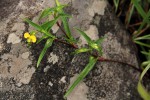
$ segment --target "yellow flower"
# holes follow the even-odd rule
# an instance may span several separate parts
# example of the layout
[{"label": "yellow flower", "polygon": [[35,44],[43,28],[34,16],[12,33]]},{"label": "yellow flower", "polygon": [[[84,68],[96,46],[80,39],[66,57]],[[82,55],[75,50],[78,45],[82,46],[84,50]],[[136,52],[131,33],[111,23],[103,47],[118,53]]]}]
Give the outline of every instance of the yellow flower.
[{"label": "yellow flower", "polygon": [[28,43],[32,42],[33,43],[37,42],[36,41],[36,36],[32,34],[31,36],[27,31],[24,35],[24,38],[26,38]]},{"label": "yellow flower", "polygon": [[30,36],[30,35],[27,31],[24,35],[24,38],[29,38]]}]

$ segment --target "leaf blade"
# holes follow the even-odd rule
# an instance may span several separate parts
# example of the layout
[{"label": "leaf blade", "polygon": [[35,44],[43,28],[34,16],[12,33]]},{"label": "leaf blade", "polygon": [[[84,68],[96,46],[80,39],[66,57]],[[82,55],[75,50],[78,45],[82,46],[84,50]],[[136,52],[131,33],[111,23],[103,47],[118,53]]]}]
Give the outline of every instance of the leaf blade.
[{"label": "leaf blade", "polygon": [[54,39],[53,38],[49,38],[46,42],[44,47],[41,53],[40,54],[39,59],[38,57],[37,67],[38,67],[45,54],[47,50],[52,44]]},{"label": "leaf blade", "polygon": [[41,14],[39,18],[40,21],[41,19],[46,17],[54,13],[55,12],[57,12],[57,10],[62,9],[68,5],[61,5],[54,7],[45,9]]},{"label": "leaf blade", "polygon": [[150,96],[150,94],[144,87],[141,82],[144,76],[150,68],[150,62],[143,71],[140,77],[140,79],[138,83],[137,89],[139,93],[144,100],[149,100]]},{"label": "leaf blade", "polygon": [[84,32],[81,30],[77,28],[75,28],[85,39],[88,43],[88,44],[92,41],[88,35]]},{"label": "leaf blade", "polygon": [[89,62],[83,70],[79,75],[78,77],[68,90],[64,96],[65,99],[73,90],[77,85],[78,83],[82,81],[85,76],[89,73],[89,70],[90,72],[96,63],[97,59],[98,58],[94,58],[93,56],[91,56]]}]

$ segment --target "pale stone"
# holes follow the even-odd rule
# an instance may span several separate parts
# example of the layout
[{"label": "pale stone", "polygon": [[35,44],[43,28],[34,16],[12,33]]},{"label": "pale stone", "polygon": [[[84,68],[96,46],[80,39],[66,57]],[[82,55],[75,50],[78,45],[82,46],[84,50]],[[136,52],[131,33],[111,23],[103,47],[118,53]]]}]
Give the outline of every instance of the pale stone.
[{"label": "pale stone", "polygon": [[21,40],[16,34],[12,33],[8,36],[7,43],[9,43],[16,44],[20,42],[21,42]]},{"label": "pale stone", "polygon": [[54,64],[58,62],[59,58],[58,56],[52,53],[50,53],[50,55],[48,59],[49,64],[50,63],[53,63]]},{"label": "pale stone", "polygon": [[[30,68],[27,66],[31,65],[31,61],[28,59],[23,60],[22,61],[21,56],[17,57],[13,55],[9,54],[5,54],[2,56],[3,60],[2,58],[3,65],[4,66],[0,67],[0,73],[2,73],[2,77],[4,78],[8,78],[13,77],[16,82],[16,84],[28,84],[30,82],[32,75],[35,71],[35,68],[33,67]],[[7,61],[10,59],[11,59],[11,61]],[[10,67],[8,71],[8,68],[10,66],[12,67]]]},{"label": "pale stone", "polygon": [[3,46],[4,45],[0,44],[0,52],[2,50]]},{"label": "pale stone", "polygon": [[[86,31],[84,32],[93,40],[97,40],[99,38],[98,35],[98,31],[96,26],[92,25],[90,25],[90,28]],[[78,46],[83,45],[87,44],[87,42],[83,36],[80,36],[81,44],[78,44],[80,45]]]},{"label": "pale stone", "polygon": [[53,86],[53,84],[50,80],[48,84],[49,86]]},{"label": "pale stone", "polygon": [[64,76],[60,79],[59,83],[62,83],[60,82],[65,83],[66,83],[66,76]]},{"label": "pale stone", "polygon": [[50,66],[46,66],[44,69],[44,72],[47,72],[49,70]]},{"label": "pale stone", "polygon": [[99,14],[100,15],[104,15],[105,10],[107,3],[105,0],[95,0],[95,2],[93,2],[93,4],[91,8],[92,10],[93,8],[93,12]]},{"label": "pale stone", "polygon": [[[86,95],[88,92],[88,86],[85,86],[87,85],[83,82],[80,82],[70,94],[67,98],[67,100],[88,100],[87,97],[87,95]],[[69,87],[73,84],[73,82],[77,79],[78,75],[76,74],[77,75],[73,75],[75,76],[71,78],[70,86]]]},{"label": "pale stone", "polygon": [[21,77],[19,82],[23,84],[28,84],[30,82],[32,75],[35,71],[35,68],[33,67],[29,68],[24,72],[19,74],[22,74],[22,77]]},{"label": "pale stone", "polygon": [[26,24],[22,23],[15,23],[12,29],[12,31],[19,31],[17,30],[22,31],[26,30],[25,29],[25,26],[24,25]]},{"label": "pale stone", "polygon": [[29,52],[26,52],[24,53],[20,56],[24,59],[28,59],[29,55]]}]

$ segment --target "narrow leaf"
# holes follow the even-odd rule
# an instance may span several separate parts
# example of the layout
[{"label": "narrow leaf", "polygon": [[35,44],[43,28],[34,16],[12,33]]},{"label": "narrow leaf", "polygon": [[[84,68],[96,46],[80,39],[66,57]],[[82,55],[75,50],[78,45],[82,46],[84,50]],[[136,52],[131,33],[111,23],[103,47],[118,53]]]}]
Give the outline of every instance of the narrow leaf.
[{"label": "narrow leaf", "polygon": [[139,41],[134,41],[135,43],[140,45],[143,46],[150,48],[150,45]]},{"label": "narrow leaf", "polygon": [[43,36],[35,43],[37,44],[41,42],[43,40],[49,37],[47,36]]},{"label": "narrow leaf", "polygon": [[45,9],[41,14],[39,18],[39,20],[52,14],[54,13],[52,12],[57,12],[57,10],[62,9],[67,5],[61,5],[59,6],[58,6],[50,8]]},{"label": "narrow leaf", "polygon": [[31,25],[36,29],[38,30],[36,31],[38,31],[45,34],[45,35],[49,36],[53,38],[55,38],[55,36],[53,36],[53,35],[49,33],[40,26],[37,24],[33,22],[28,19],[25,19],[25,21],[29,23]]},{"label": "narrow leaf", "polygon": [[92,49],[85,48],[81,48],[74,51],[76,52],[73,53],[77,54],[90,51]]},{"label": "narrow leaf", "polygon": [[150,34],[142,36],[141,36],[134,39],[135,40],[150,40]]},{"label": "narrow leaf", "polygon": [[113,0],[115,7],[115,11],[116,13],[118,8],[119,2],[120,0]]},{"label": "narrow leaf", "polygon": [[150,68],[150,62],[143,71],[140,77],[140,79],[138,83],[138,87],[137,88],[139,93],[144,100],[149,100],[150,98],[150,94],[144,87],[141,82],[144,76]]},{"label": "narrow leaf", "polygon": [[[66,17],[61,16],[61,18],[64,28],[65,31],[68,39],[73,42],[74,42],[74,39],[71,33],[69,26],[68,21]],[[59,9],[57,10],[59,14],[64,14],[64,13],[63,9]],[[60,6],[60,2],[57,0],[55,0],[56,5],[59,6]]]},{"label": "narrow leaf", "polygon": [[87,36],[87,34],[81,30],[77,28],[75,28],[85,39],[89,44],[91,41],[91,40],[89,36]]},{"label": "narrow leaf", "polygon": [[104,40],[104,37],[99,38],[97,41],[96,39],[96,43],[100,45]]},{"label": "narrow leaf", "polygon": [[89,43],[89,45],[90,47],[98,51],[101,56],[102,54],[102,48],[96,43],[92,41]]},{"label": "narrow leaf", "polygon": [[150,95],[146,89],[144,87],[141,82],[138,82],[138,88],[137,88],[139,93],[144,100],[150,100]]},{"label": "narrow leaf", "polygon": [[56,25],[56,23],[60,17],[60,16],[69,17],[71,17],[69,15],[65,14],[60,14],[56,17],[54,18],[56,19],[46,22],[40,26],[44,29],[44,30],[49,31],[52,27],[55,23]]},{"label": "narrow leaf", "polygon": [[56,5],[59,6],[60,6],[60,2],[57,0],[55,0]]},{"label": "narrow leaf", "polygon": [[145,11],[143,9],[140,4],[139,4],[137,0],[132,0],[133,3],[139,13],[142,17],[144,19],[146,15]]},{"label": "narrow leaf", "polygon": [[61,19],[63,23],[64,29],[66,33],[66,35],[67,35],[69,39],[73,40],[69,26],[68,22],[66,17],[61,17]]},{"label": "narrow leaf", "polygon": [[140,77],[140,80],[142,80],[142,79],[146,73],[150,68],[150,64],[149,63],[143,71]]},{"label": "narrow leaf", "polygon": [[94,58],[93,56],[91,56],[89,62],[84,69],[79,75],[75,81],[68,90],[64,96],[65,99],[73,90],[86,76],[92,69],[96,63],[97,59],[98,58]]},{"label": "narrow leaf", "polygon": [[44,47],[38,59],[37,66],[38,67],[45,54],[47,50],[52,44],[54,39],[50,38],[46,41],[46,42]]},{"label": "narrow leaf", "polygon": [[42,31],[44,29],[42,27],[28,19],[25,19],[26,23],[27,22],[31,25],[36,29],[39,31]]}]

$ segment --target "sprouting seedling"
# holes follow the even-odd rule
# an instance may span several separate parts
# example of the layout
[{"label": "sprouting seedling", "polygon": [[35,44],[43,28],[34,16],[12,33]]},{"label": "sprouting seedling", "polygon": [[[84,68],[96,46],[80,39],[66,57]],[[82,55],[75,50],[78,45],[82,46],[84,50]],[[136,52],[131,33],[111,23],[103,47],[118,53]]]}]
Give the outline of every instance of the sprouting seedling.
[{"label": "sprouting seedling", "polygon": [[92,69],[96,63],[98,58],[96,58],[92,56],[90,56],[89,61],[89,62],[85,67],[82,72],[81,72],[77,78],[71,86],[67,91],[65,95],[64,96],[65,99],[73,90],[87,75]]},{"label": "sprouting seedling", "polygon": [[[59,14],[56,15],[58,16],[55,16],[53,20],[47,21],[40,25],[37,24],[33,22],[28,19],[25,19],[26,23],[27,22],[31,25],[39,32],[43,34],[43,35],[37,42],[38,43],[45,39],[47,39],[47,40],[43,49],[42,52],[41,52],[37,62],[37,67],[38,67],[42,60],[48,48],[51,47],[54,40],[58,38],[51,33],[50,34],[50,30],[54,24],[56,24],[59,18],[61,17],[65,18],[67,17],[71,17],[67,14],[63,13],[59,13]],[[51,14],[51,13],[58,13],[56,12],[60,10],[65,6],[61,5],[56,7],[55,7],[51,9],[44,10],[39,19],[43,18]],[[29,42],[29,40],[35,42],[37,41],[34,39],[36,39],[35,36],[30,36],[29,34],[25,33],[24,36],[25,34],[25,39],[26,37]]]},{"label": "sprouting seedling", "polygon": [[[71,33],[70,29],[67,18],[62,16],[61,19],[64,27],[65,33],[67,37],[66,36],[66,41],[67,41],[72,44],[74,44],[76,41]],[[57,0],[55,0],[57,8],[58,7],[61,5],[59,1]],[[62,10],[64,9],[58,9],[58,13],[60,13],[60,14],[65,12]]]},{"label": "sprouting seedling", "polygon": [[84,37],[88,44],[89,48],[85,49],[87,48],[82,48],[77,50],[76,52],[79,52],[77,53],[82,52],[92,51],[94,49],[98,51],[99,56],[103,55],[102,54],[102,47],[100,46],[104,38],[100,38],[97,40],[92,40],[86,33],[81,30],[77,28],[75,29]]},{"label": "sprouting seedling", "polygon": [[76,50],[75,51],[74,53],[76,54],[86,52],[92,52],[92,50],[97,50],[99,53],[100,54],[96,57],[91,55],[89,59],[89,63],[87,64],[83,70],[79,75],[72,85],[71,86],[67,91],[65,95],[64,96],[65,99],[73,90],[87,75],[92,69],[96,63],[98,59],[98,57],[102,55],[102,49],[100,45],[102,43],[103,39],[104,38],[101,38],[95,41],[96,40],[90,40],[92,39],[88,36],[87,36],[85,32],[81,31],[81,30],[76,28],[77,31],[84,37],[88,44],[89,48],[84,48],[86,47],[80,48]]}]

